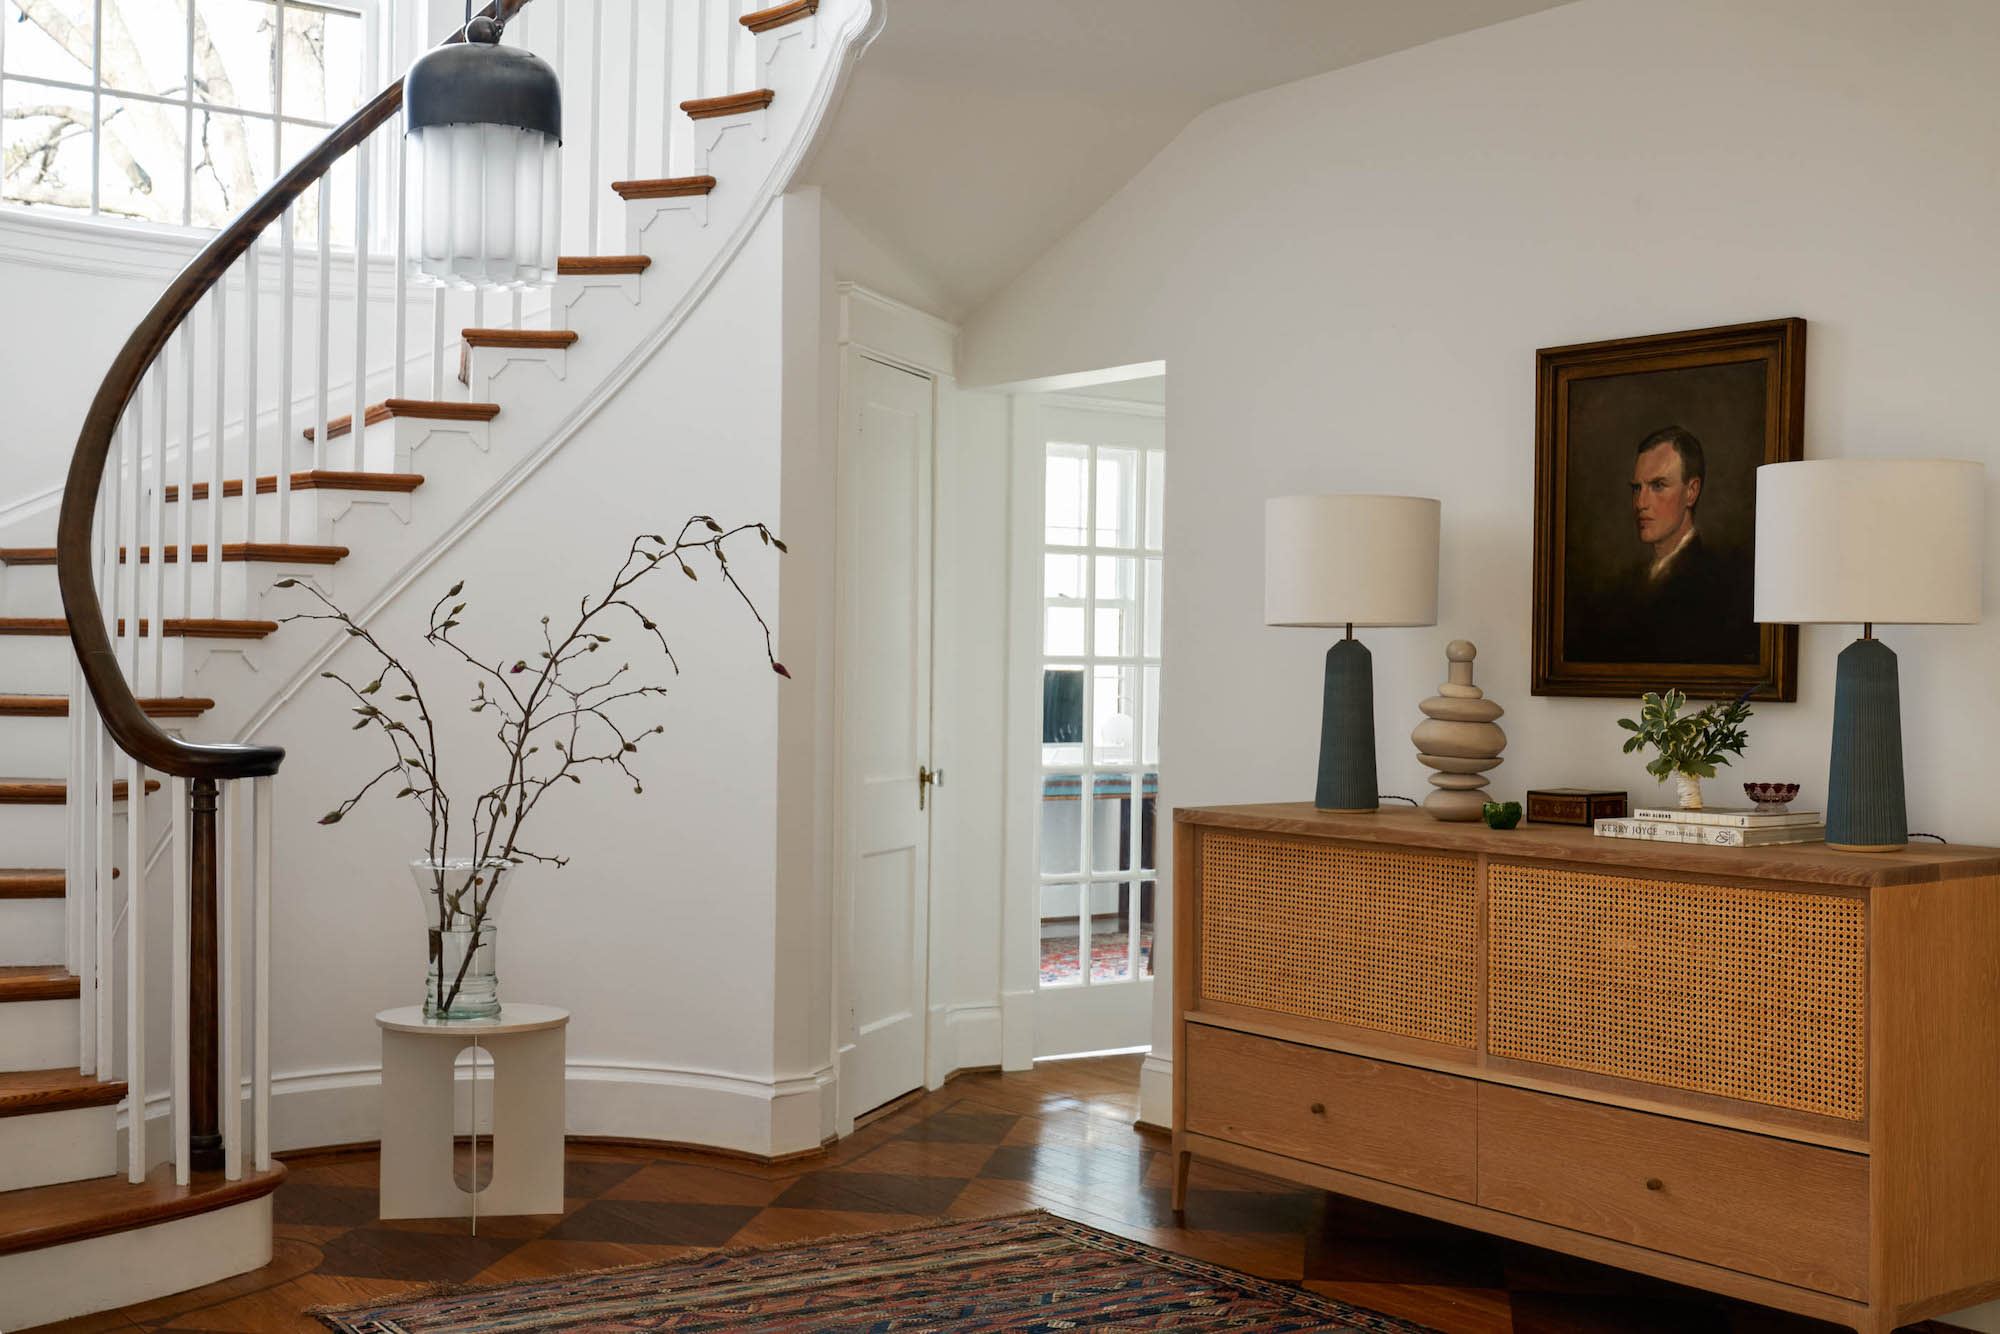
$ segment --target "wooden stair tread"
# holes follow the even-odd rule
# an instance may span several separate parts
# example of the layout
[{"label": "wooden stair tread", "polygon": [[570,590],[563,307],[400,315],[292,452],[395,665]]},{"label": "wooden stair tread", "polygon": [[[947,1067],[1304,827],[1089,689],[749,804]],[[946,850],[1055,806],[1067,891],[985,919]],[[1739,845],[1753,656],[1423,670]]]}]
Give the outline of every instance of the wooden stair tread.
[{"label": "wooden stair tread", "polygon": [[[164,624],[165,637],[185,637],[239,639],[263,639],[280,628],[278,622],[263,620],[233,620],[168,618]],[[29,635],[67,637],[69,633],[66,618],[7,617],[0,619],[0,635]],[[140,619],[138,627],[139,636],[144,637],[151,635],[152,625],[150,619]],[[123,637],[126,632],[126,621],[122,618],[117,623],[116,636]]]},{"label": "wooden stair tread", "polygon": [[29,1071],[0,1072],[0,1118],[14,1116],[109,1105],[122,1101],[128,1085],[117,1081],[101,1081],[72,1067]]},{"label": "wooden stair tread", "polygon": [[[70,699],[64,695],[0,694],[0,717],[68,717],[70,709]],[[178,718],[195,717],[215,707],[214,700],[194,697],[162,697],[158,698],[142,698],[138,701],[148,716],[159,718]]]},{"label": "wooden stair tread", "polygon": [[[417,474],[375,473],[326,470],[313,470],[291,474],[289,489],[295,491],[316,490],[343,490],[409,493],[422,486],[424,478]],[[256,478],[256,494],[276,494],[278,479],[276,474]],[[225,497],[242,496],[244,485],[242,478],[223,482]],[[193,500],[206,500],[210,494],[211,483],[198,482],[193,485]],[[166,488],[164,499],[168,503],[178,502],[180,487],[171,485]]]},{"label": "wooden stair tread", "polygon": [[562,257],[558,259],[558,276],[642,275],[651,266],[652,257],[642,254],[631,255],[583,256]]},{"label": "wooden stair tread", "polygon": [[717,185],[716,178],[709,175],[617,181],[612,184],[612,189],[626,201],[708,195]]},{"label": "wooden stair tread", "polygon": [[118,1175],[0,1194],[0,1254],[31,1250],[139,1228],[205,1213],[268,1196],[287,1175],[281,1163],[261,1172],[246,1168],[242,1181],[227,1182],[220,1173],[195,1173],[186,1188],[174,1184],[173,1164],[161,1164],[137,1185]]},{"label": "wooden stair tread", "polygon": [[80,997],[80,979],[60,964],[0,967],[0,1003],[69,999]]},{"label": "wooden stair tread", "polygon": [[[42,804],[59,805],[66,803],[68,784],[66,779],[0,778],[0,805]],[[120,779],[113,782],[113,801],[125,801],[129,794],[127,780]],[[161,782],[156,779],[146,779],[145,792],[150,793],[160,790]]]},{"label": "wooden stair tread", "polygon": [[[374,425],[393,418],[454,421],[490,421],[500,412],[499,404],[455,401],[390,398],[366,408],[365,425]],[[352,415],[348,414],[328,421],[328,440],[350,434],[352,429]],[[316,439],[316,427],[306,427],[304,437],[309,440]],[[371,476],[371,474],[338,474],[345,476]]]},{"label": "wooden stair tread", "polygon": [[469,346],[519,348],[558,349],[570,347],[579,339],[575,331],[490,328],[465,328],[462,336]]},{"label": "wooden stair tread", "polygon": [[790,2],[742,15],[737,21],[753,33],[761,33],[814,15],[820,0],[790,0]]},{"label": "wooden stair tread", "polygon": [[[345,546],[266,543],[224,543],[222,550],[223,563],[287,563],[321,565],[334,565],[351,553]],[[31,566],[53,566],[57,559],[57,548],[0,548],[0,564]],[[210,547],[205,542],[191,545],[191,561],[204,564],[210,560]],[[178,544],[169,544],[162,549],[165,563],[178,563],[182,555]],[[140,564],[151,564],[155,550],[149,546],[141,546],[138,554]],[[130,563],[130,549],[120,547],[120,564]]]},{"label": "wooden stair tread", "polygon": [[683,101],[679,108],[692,119],[701,120],[767,108],[774,99],[774,91],[767,88],[716,97]]},{"label": "wooden stair tread", "polygon": [[58,899],[64,897],[66,882],[65,872],[59,868],[0,868],[0,900],[17,899]]}]

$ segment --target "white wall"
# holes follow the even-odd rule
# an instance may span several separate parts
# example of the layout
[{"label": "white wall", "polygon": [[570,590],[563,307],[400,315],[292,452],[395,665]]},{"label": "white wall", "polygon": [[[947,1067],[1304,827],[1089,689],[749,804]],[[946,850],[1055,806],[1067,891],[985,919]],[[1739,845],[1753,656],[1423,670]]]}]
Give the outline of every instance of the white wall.
[{"label": "white wall", "polygon": [[[670,694],[641,710],[667,726],[637,757],[644,795],[601,772],[549,804],[526,843],[571,857],[567,869],[525,868],[500,921],[499,963],[505,997],[568,1006],[571,1131],[696,1142],[765,1153],[810,1148],[819,1142],[818,1085],[811,1046],[778,1039],[802,1026],[779,1012],[779,902],[812,899],[780,879],[780,693],[816,691],[810,642],[787,684],[768,670],[756,621],[707,569],[698,583],[659,576],[645,599],[681,660]],[[610,574],[634,533],[673,532],[690,513],[777,525],[784,513],[783,208],[771,213],[688,322],[580,434],[372,623],[387,642],[413,645],[433,598],[465,578],[465,641],[496,657],[531,656],[542,613],[561,620]],[[399,863],[423,844],[421,816],[409,803],[373,799],[334,828],[310,823],[379,768],[379,738],[341,726],[348,705],[328,683],[313,681],[263,728],[258,739],[296,743],[313,763],[289,765],[279,787],[284,828],[275,937],[276,1132],[280,1147],[374,1138],[378,1037],[368,1017],[385,1006],[413,1003],[421,986],[424,936],[414,891]],[[751,539],[735,549],[736,568],[788,651],[779,558]],[[475,775],[498,751],[489,728],[458,706],[464,691],[428,687],[451,704],[447,765]],[[636,626],[615,629],[607,663],[661,675]],[[367,654],[346,648],[333,669],[366,673]]]},{"label": "white wall", "polygon": [[[1310,797],[1324,635],[1261,625],[1261,500],[1270,495],[1329,489],[1439,495],[1446,508],[1438,626],[1371,633],[1384,789],[1419,795],[1424,775],[1405,741],[1456,637],[1479,643],[1478,680],[1505,706],[1510,745],[1494,789],[1596,783],[1655,793],[1637,761],[1618,754],[1620,702],[1538,699],[1528,695],[1535,348],[1796,313],[1811,321],[1805,435],[1809,456],[1924,455],[2000,460],[1987,379],[1999,356],[1999,135],[1991,72],[2000,48],[2000,8],[1983,0],[1582,0],[1563,7],[1229,103],[1205,114],[1091,219],[965,325],[960,377],[975,386],[1164,357],[1171,433],[1162,751],[1168,799],[1176,806]],[[1957,841],[2000,842],[2000,815],[1980,778],[2000,714],[1990,683],[2000,617],[1982,627],[1887,630],[1901,658],[1911,823]],[[1808,805],[1823,801],[1834,656],[1850,631],[1806,629],[1798,704],[1761,706],[1735,777],[1800,778]]]}]

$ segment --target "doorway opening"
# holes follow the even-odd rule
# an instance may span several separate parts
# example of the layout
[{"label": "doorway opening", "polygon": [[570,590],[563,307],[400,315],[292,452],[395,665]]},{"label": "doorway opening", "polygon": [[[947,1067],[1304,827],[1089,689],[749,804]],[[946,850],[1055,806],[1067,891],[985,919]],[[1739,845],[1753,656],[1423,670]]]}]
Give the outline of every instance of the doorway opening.
[{"label": "doorway opening", "polygon": [[1166,479],[1164,376],[1154,375],[1031,396],[1033,427],[1019,438],[1042,482],[1038,522],[1015,541],[1030,556],[1015,568],[1040,587],[1035,624],[1016,626],[1017,670],[1033,673],[1039,715],[1022,721],[1035,730],[1037,763],[1013,797],[1032,805],[1035,849],[1032,903],[1036,948],[1035,1059],[1144,1048],[1150,1043],[1158,895],[1160,628],[1166,561],[1163,520]]}]

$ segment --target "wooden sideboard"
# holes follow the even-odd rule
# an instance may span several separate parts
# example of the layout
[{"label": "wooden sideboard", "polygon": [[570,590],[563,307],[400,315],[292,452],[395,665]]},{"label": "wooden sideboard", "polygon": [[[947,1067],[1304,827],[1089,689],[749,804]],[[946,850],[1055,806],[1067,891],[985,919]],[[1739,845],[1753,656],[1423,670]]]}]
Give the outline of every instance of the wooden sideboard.
[{"label": "wooden sideboard", "polygon": [[1537,825],[1501,832],[1405,812],[1338,816],[1298,804],[1185,809],[1175,812],[1175,1207],[1195,1155],[1875,1333],[2000,1296],[2000,850],[1936,845],[1871,856],[1811,845],[1745,850],[1597,839],[1589,831]]}]

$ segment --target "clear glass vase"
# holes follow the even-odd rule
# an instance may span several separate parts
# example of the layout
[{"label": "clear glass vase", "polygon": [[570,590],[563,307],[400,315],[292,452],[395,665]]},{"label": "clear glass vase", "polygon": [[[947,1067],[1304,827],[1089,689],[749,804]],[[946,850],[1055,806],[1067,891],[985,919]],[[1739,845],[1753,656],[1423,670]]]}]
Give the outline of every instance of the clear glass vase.
[{"label": "clear glass vase", "polygon": [[411,862],[411,872],[418,889],[428,929],[428,964],[424,1001],[425,1018],[455,1020],[493,1018],[500,1014],[496,960],[497,918],[515,868],[513,864],[496,858],[481,863],[467,858],[436,860],[425,858]]}]

